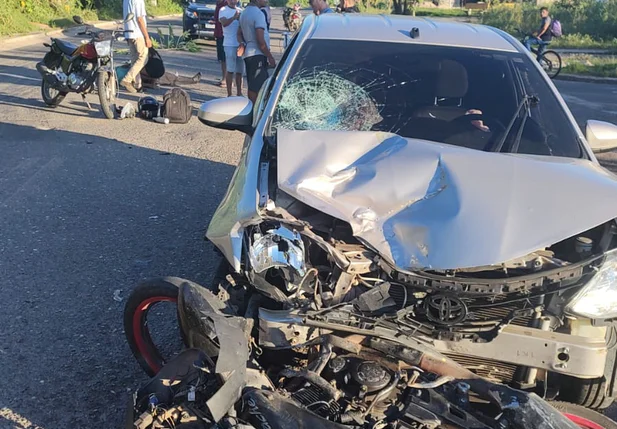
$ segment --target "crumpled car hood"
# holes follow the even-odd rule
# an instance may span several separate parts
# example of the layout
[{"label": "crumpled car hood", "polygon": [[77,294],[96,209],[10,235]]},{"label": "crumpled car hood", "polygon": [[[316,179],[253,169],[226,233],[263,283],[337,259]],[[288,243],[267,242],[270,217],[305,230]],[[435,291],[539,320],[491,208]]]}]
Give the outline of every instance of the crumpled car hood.
[{"label": "crumpled car hood", "polygon": [[491,153],[431,142],[404,138],[394,134],[374,132],[298,131],[278,129],[278,187],[308,205],[350,224],[356,237],[368,244],[384,258],[401,270],[470,268],[501,263],[527,254],[573,236],[617,217],[617,177],[591,161],[563,158]]}]

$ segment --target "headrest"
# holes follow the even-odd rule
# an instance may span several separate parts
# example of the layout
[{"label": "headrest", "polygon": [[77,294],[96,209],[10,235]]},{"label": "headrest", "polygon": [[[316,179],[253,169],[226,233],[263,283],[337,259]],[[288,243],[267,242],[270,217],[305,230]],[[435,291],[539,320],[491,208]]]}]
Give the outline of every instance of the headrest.
[{"label": "headrest", "polygon": [[466,95],[468,88],[468,77],[467,70],[459,63],[455,61],[446,59],[441,61],[437,83],[436,96],[446,98],[461,98]]}]

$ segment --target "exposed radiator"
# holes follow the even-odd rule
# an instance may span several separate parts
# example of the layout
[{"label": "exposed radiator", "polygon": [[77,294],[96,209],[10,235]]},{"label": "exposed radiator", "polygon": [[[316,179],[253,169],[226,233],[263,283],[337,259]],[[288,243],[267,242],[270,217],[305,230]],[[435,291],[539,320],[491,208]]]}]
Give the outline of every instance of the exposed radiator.
[{"label": "exposed radiator", "polygon": [[468,356],[452,353],[443,353],[464,367],[478,375],[486,378],[492,381],[508,384],[511,383],[514,377],[517,367],[516,365],[499,361]]}]

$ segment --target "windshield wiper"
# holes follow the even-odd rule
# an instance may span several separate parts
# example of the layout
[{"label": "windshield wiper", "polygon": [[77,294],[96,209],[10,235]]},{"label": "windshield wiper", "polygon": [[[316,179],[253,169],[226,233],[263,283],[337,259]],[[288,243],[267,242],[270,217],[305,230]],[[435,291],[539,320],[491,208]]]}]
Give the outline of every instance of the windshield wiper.
[{"label": "windshield wiper", "polygon": [[503,134],[503,135],[491,151],[496,152],[500,152],[518,117],[523,107],[526,107],[526,113],[520,124],[516,137],[512,145],[511,152],[517,152],[526,121],[530,114],[530,109],[538,104],[540,100],[536,95],[525,95],[520,102],[516,110]]}]

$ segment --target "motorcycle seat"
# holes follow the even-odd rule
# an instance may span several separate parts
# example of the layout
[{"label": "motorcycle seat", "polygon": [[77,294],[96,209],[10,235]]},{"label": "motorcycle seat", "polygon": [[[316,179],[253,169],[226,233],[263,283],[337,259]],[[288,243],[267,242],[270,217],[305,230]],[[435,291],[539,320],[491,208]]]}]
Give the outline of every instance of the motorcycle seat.
[{"label": "motorcycle seat", "polygon": [[55,39],[55,42],[57,46],[61,51],[62,52],[68,55],[72,55],[78,47],[78,46],[70,42],[66,42],[59,39]]}]

